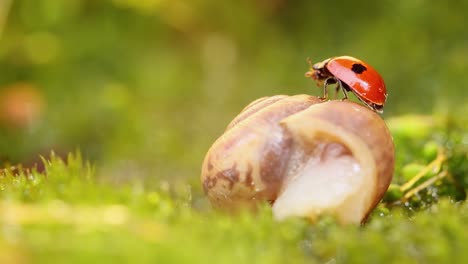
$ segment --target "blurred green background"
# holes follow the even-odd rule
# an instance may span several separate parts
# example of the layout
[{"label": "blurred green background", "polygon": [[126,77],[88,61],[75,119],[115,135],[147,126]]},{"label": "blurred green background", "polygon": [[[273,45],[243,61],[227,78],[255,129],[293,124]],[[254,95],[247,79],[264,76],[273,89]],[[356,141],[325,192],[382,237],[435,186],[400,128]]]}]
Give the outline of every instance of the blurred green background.
[{"label": "blurred green background", "polygon": [[248,0],[226,1],[190,0],[0,0],[0,157],[4,163],[34,164],[39,154],[48,154],[51,149],[61,153],[80,149],[85,157],[97,163],[100,176],[116,182],[129,181],[143,178],[148,181],[188,179],[197,184],[202,160],[206,151],[228,122],[248,103],[259,97],[278,94],[321,94],[314,82],[303,77],[308,68],[306,57],[318,62],[331,56],[350,55],[372,64],[385,79],[389,94],[384,117],[413,113],[429,114],[437,112],[467,115],[468,50],[467,1],[428,1],[420,0],[398,1],[324,1]]}]

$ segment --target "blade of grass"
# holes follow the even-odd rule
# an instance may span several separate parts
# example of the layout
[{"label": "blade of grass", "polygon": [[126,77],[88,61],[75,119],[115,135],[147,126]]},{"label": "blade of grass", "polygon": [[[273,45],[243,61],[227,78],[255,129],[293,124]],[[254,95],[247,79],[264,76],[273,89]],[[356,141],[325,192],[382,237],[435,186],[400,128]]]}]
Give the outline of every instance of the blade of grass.
[{"label": "blade of grass", "polygon": [[402,199],[402,202],[405,202],[414,195],[420,191],[428,187],[437,181],[447,176],[448,175],[447,171],[442,171],[442,172],[419,185],[418,186],[407,193],[406,193]]},{"label": "blade of grass", "polygon": [[441,148],[438,152],[438,156],[429,164],[417,174],[409,181],[402,186],[401,185],[400,191],[404,192],[408,190],[418,181],[431,170],[435,168],[440,167],[442,164],[446,159],[446,157],[442,149],[441,151]]}]

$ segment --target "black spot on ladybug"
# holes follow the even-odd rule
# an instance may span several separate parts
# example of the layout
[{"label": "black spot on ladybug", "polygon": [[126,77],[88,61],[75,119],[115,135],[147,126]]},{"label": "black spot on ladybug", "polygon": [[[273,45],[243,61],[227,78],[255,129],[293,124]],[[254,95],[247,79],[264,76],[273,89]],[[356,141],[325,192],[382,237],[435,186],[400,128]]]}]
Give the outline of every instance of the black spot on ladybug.
[{"label": "black spot on ladybug", "polygon": [[353,64],[351,70],[352,68],[352,71],[358,74],[360,74],[367,70],[367,69],[364,65],[357,63],[355,64]]}]

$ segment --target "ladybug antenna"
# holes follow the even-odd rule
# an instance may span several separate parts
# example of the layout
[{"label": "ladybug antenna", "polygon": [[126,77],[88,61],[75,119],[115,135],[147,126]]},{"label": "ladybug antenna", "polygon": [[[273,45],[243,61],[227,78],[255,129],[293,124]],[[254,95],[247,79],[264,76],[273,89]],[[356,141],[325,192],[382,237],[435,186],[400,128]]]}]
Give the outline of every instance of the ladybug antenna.
[{"label": "ladybug antenna", "polygon": [[306,60],[309,66],[309,72],[308,70],[305,74],[305,77],[315,79],[314,74],[315,70],[313,68],[313,64],[310,58],[311,57],[307,57],[307,59]]},{"label": "ladybug antenna", "polygon": [[310,69],[313,69],[313,65],[312,61],[310,57],[306,57],[308,58],[306,60],[308,64]]}]

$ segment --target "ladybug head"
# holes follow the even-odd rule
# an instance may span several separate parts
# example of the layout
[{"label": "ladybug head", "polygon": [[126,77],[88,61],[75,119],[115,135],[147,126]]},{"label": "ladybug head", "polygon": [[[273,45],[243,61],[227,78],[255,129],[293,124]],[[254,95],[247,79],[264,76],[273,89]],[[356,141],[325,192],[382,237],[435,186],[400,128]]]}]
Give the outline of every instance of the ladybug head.
[{"label": "ladybug head", "polygon": [[332,76],[328,71],[326,67],[330,59],[324,60],[324,61],[313,64],[309,57],[307,61],[309,65],[309,71],[305,73],[305,77],[314,79],[314,80],[318,81],[322,81]]},{"label": "ladybug head", "polygon": [[315,79],[313,80],[317,80],[321,79],[319,77],[319,72],[313,69],[311,69],[305,73],[305,77]]}]

